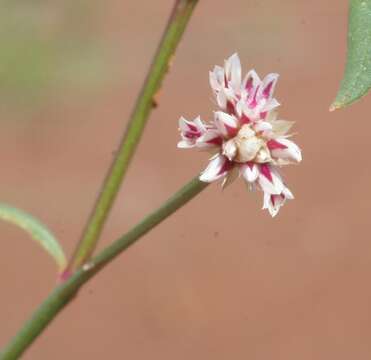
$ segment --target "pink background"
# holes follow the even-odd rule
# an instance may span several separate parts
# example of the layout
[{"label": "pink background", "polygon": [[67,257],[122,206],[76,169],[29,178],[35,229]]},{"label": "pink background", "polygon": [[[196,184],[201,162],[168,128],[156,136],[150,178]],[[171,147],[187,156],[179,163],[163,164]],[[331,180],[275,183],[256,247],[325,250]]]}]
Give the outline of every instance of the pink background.
[{"label": "pink background", "polygon": [[[208,83],[208,70],[238,50],[245,71],[253,67],[262,75],[272,71],[281,73],[276,95],[281,104],[280,116],[296,122],[296,140],[303,150],[304,162],[285,171],[289,185],[296,197],[273,219],[263,210],[261,194],[248,193],[240,180],[224,192],[215,184],[148,235],[91,281],[28,351],[23,359],[162,359],[264,360],[269,359],[365,359],[371,357],[371,245],[369,237],[371,204],[370,119],[370,96],[344,110],[329,113],[328,108],[336,93],[345,62],[347,1],[224,1],[202,0],[196,10],[163,88],[157,109],[153,113],[103,236],[100,249],[119,236],[201,170],[207,162],[207,154],[177,150],[177,121],[180,115],[190,118],[200,114],[207,120],[214,108]],[[53,230],[69,254],[76,243],[125,125],[172,5],[170,0],[147,2],[137,1],[69,2],[37,1],[4,9],[3,16],[16,18],[20,22],[32,15],[37,36],[43,39],[40,48],[47,53],[63,37],[61,50],[43,61],[35,91],[32,76],[27,83],[12,87],[0,72],[1,160],[2,167],[0,199],[37,215]],[[54,286],[56,266],[22,231],[1,222],[1,252],[0,345],[5,344]],[[20,46],[18,60],[28,64],[33,51]],[[93,48],[80,52],[89,41]]]}]

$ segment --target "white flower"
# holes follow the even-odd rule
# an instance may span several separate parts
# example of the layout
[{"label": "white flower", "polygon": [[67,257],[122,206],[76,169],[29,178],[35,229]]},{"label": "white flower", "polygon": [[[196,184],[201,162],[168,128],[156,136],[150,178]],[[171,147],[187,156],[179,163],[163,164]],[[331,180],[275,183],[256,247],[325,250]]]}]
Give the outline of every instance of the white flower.
[{"label": "white flower", "polygon": [[237,134],[238,130],[238,119],[234,116],[221,111],[219,111],[214,113],[214,124],[220,135],[225,138],[231,137]]},{"label": "white flower", "polygon": [[237,54],[233,54],[230,58],[225,61],[224,68],[216,65],[213,70],[209,74],[209,79],[211,87],[215,95],[219,107],[223,110],[231,114],[235,114],[241,117],[245,117],[251,121],[264,118],[268,112],[279,106],[278,101],[272,97],[279,75],[274,73],[268,74],[262,81],[254,70],[249,71],[242,82],[240,60]]},{"label": "white flower", "polygon": [[220,154],[217,154],[217,155],[211,158],[209,163],[206,169],[202,172],[200,176],[200,180],[204,182],[209,182],[209,183],[220,179],[226,176],[231,169],[233,165],[226,157]]},{"label": "white flower", "polygon": [[263,209],[267,209],[268,210],[272,217],[276,216],[281,206],[283,206],[287,199],[294,199],[294,197],[291,192],[287,187],[285,187],[282,192],[283,193],[276,195],[278,194],[272,195],[273,194],[264,193]]},{"label": "white flower", "polygon": [[280,166],[302,161],[301,149],[292,141],[287,139],[287,134],[293,123],[277,119],[276,107],[280,105],[273,96],[279,74],[268,74],[262,81],[255,71],[251,70],[242,81],[240,61],[238,55],[234,54],[225,62],[224,67],[216,66],[210,74],[210,84],[215,95],[220,110],[215,112],[213,119],[210,123],[203,123],[199,117],[192,122],[181,118],[179,124],[182,140],[178,143],[178,147],[185,148],[196,147],[202,149],[212,149],[214,154],[205,170],[200,174],[200,180],[206,182],[212,182],[223,178],[223,187],[231,183],[240,175],[249,185],[251,189],[260,189],[264,194],[264,209],[268,209],[271,215],[275,216],[287,199],[293,199],[293,195],[287,187],[278,171]]},{"label": "white flower", "polygon": [[240,60],[237,54],[233,54],[229,59],[225,61],[224,68],[219,66],[215,66],[213,71],[209,73],[209,78],[210,84],[215,93],[218,105],[221,109],[226,110],[229,106],[233,106],[237,99],[237,97],[240,93],[241,89],[241,67]]},{"label": "white flower", "polygon": [[258,165],[252,162],[248,162],[244,164],[243,163],[240,167],[240,170],[241,174],[246,181],[246,182],[251,183],[255,183],[255,182],[258,178],[260,173]]},{"label": "white flower", "polygon": [[301,162],[302,158],[301,152],[298,146],[293,142],[283,137],[279,137],[275,139],[269,140],[267,144],[271,151],[272,156],[276,158],[280,158],[286,160],[291,160],[295,162]]},{"label": "white flower", "polygon": [[189,121],[182,117],[179,120],[179,129],[181,134],[182,140],[178,144],[178,148],[190,148],[195,146],[198,138],[205,133],[206,129],[205,125],[201,121],[200,117],[195,118],[193,121]]}]

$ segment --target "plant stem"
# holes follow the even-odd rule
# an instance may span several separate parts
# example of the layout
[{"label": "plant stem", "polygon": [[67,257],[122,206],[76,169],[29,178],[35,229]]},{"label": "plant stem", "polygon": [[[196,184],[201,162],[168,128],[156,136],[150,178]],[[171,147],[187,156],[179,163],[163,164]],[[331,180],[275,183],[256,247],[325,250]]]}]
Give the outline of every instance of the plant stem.
[{"label": "plant stem", "polygon": [[198,177],[192,180],[171,197],[160,207],[142,220],[127,233],[118,239],[96,256],[89,261],[83,268],[78,270],[65,282],[59,285],[41,305],[29,320],[3,351],[0,355],[0,360],[14,360],[19,358],[22,354],[42,332],[55,317],[69,302],[74,296],[80,287],[84,284],[121,253],[145,234],[168,217],[207,187],[208,184],[199,181]]},{"label": "plant stem", "polygon": [[162,81],[168,70],[173,55],[187,25],[198,0],[176,0],[173,10],[146,79],[137,100],[126,130],[114,160],[109,170],[95,205],[83,232],[82,236],[69,263],[66,273],[69,273],[80,267],[92,254],[99,238],[108,215],[116,197],[131,160],[146,124],[151,109],[156,106],[156,96],[160,88]]}]

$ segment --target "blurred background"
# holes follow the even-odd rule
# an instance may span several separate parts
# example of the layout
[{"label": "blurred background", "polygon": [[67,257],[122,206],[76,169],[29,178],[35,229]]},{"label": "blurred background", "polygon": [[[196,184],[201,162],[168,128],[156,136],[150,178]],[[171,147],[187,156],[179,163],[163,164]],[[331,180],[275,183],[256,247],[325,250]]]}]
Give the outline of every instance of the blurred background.
[{"label": "blurred background", "polygon": [[[347,0],[311,1],[202,0],[196,10],[163,88],[158,109],[154,111],[102,238],[100,249],[125,231],[201,170],[207,162],[207,154],[177,150],[177,121],[180,115],[210,117],[214,107],[208,83],[208,70],[238,50],[245,71],[254,67],[262,76],[269,72],[277,72],[281,75],[276,94],[281,104],[280,116],[296,122],[296,141],[303,149],[304,161],[300,166],[288,168],[285,173],[296,200],[288,203],[274,220],[263,210],[261,194],[248,193],[241,182],[237,182],[224,192],[215,184],[144,238],[89,283],[74,302],[61,314],[25,355],[24,359],[178,359],[256,359],[365,359],[371,357],[371,244],[369,240],[371,203],[371,164],[368,160],[371,104],[370,96],[346,109],[329,113],[328,108],[336,93],[345,63]],[[0,142],[1,176],[0,199],[32,213],[48,225],[60,239],[67,252],[71,253],[83,227],[124,128],[174,1],[94,0],[0,0]],[[20,230],[10,225],[0,223],[1,250],[0,344],[4,346],[55,285],[55,267],[51,259]]]}]

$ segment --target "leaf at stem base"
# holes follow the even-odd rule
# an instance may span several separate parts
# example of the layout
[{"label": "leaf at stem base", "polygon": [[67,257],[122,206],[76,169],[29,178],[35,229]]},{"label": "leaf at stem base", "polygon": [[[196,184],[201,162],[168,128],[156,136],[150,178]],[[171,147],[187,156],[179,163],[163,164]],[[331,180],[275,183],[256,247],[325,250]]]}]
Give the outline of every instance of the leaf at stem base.
[{"label": "leaf at stem base", "polygon": [[48,228],[38,220],[31,215],[21,210],[5,204],[0,204],[0,219],[16,225],[24,230],[37,242],[51,255],[58,265],[60,272],[66,267],[66,257],[58,241]]}]

